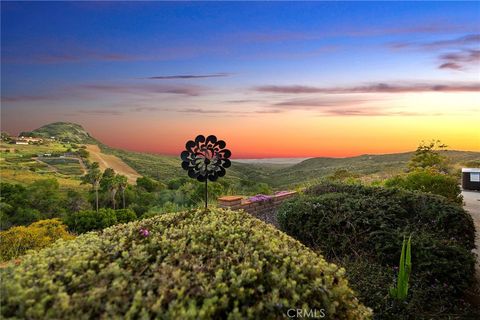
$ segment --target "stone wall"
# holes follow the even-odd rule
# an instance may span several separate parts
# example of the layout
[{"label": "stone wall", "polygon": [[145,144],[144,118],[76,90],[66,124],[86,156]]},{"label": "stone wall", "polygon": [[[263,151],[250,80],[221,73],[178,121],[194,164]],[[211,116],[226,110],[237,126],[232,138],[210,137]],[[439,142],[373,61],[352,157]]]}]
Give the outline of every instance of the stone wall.
[{"label": "stone wall", "polygon": [[276,213],[278,208],[282,202],[296,195],[297,191],[292,191],[288,192],[284,192],[270,196],[269,198],[261,201],[251,201],[241,196],[226,196],[218,198],[218,206],[222,208],[228,208],[234,210],[239,210],[241,209],[260,219],[277,227],[279,227],[276,217]]}]

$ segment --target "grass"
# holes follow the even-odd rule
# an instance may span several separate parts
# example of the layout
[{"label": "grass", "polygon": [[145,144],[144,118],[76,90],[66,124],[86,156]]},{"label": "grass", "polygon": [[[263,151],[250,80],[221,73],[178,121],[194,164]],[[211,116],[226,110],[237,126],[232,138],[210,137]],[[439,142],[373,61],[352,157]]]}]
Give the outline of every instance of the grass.
[{"label": "grass", "polygon": [[[1,181],[9,183],[17,183],[27,185],[37,180],[54,178],[57,179],[62,189],[73,188],[80,188],[80,182],[78,175],[82,174],[81,168],[78,162],[74,160],[76,164],[69,161],[62,162],[52,163],[59,173],[57,173],[45,163],[37,162],[31,157],[35,157],[39,154],[52,153],[61,153],[66,152],[70,145],[56,142],[52,142],[42,145],[16,145],[0,143],[0,159]],[[46,161],[51,161],[55,162],[55,157]],[[88,188],[82,185],[81,188]]]}]

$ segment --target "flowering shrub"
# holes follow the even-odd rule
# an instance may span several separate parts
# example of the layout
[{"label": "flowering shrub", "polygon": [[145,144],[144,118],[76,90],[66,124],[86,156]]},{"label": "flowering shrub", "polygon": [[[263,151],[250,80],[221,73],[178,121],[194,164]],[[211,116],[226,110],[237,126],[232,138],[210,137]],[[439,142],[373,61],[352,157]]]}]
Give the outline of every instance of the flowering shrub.
[{"label": "flowering shrub", "polygon": [[51,219],[47,220],[40,220],[26,227],[24,226],[13,227],[6,231],[0,231],[0,259],[3,261],[17,257],[32,249],[37,250],[45,247],[53,243],[58,239],[65,239],[63,240],[73,239],[74,237],[67,232],[66,227],[59,219]]},{"label": "flowering shrub", "polygon": [[[0,272],[2,277],[1,313],[4,318],[55,319],[284,319],[288,309],[321,310],[331,319],[369,319],[372,312],[358,302],[344,277],[344,270],[327,262],[320,256],[285,234],[245,213],[216,209],[207,212],[201,211],[170,213],[105,229],[101,232],[84,234],[71,241],[58,243],[38,253],[25,256],[19,265],[10,264]],[[139,233],[140,229],[149,231],[148,238]]]},{"label": "flowering shrub", "polygon": [[251,202],[260,202],[267,201],[273,199],[273,197],[268,195],[258,194],[259,195],[252,196],[247,199]]}]

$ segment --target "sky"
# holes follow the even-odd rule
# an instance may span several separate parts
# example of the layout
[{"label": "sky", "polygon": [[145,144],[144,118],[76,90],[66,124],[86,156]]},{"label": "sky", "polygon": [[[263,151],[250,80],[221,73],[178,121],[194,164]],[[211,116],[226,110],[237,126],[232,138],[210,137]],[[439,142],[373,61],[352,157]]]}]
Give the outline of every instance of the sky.
[{"label": "sky", "polygon": [[226,141],[235,158],[346,156],[412,151],[422,141],[439,139],[452,149],[480,151],[480,2],[227,2],[1,2],[1,129],[12,134],[34,129],[50,122],[67,121],[81,124],[90,134],[108,145],[129,150],[178,155],[187,141],[199,134],[213,134]]}]

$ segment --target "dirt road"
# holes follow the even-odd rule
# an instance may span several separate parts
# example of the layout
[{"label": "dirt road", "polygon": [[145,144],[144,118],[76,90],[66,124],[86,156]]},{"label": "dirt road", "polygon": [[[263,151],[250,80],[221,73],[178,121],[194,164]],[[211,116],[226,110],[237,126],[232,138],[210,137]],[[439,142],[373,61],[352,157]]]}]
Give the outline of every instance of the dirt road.
[{"label": "dirt road", "polygon": [[101,169],[104,170],[107,168],[112,168],[116,172],[126,176],[130,184],[135,184],[138,177],[142,177],[136,171],[116,156],[102,153],[100,149],[97,145],[87,145],[86,149],[89,153],[89,160],[93,162],[98,162]]}]

